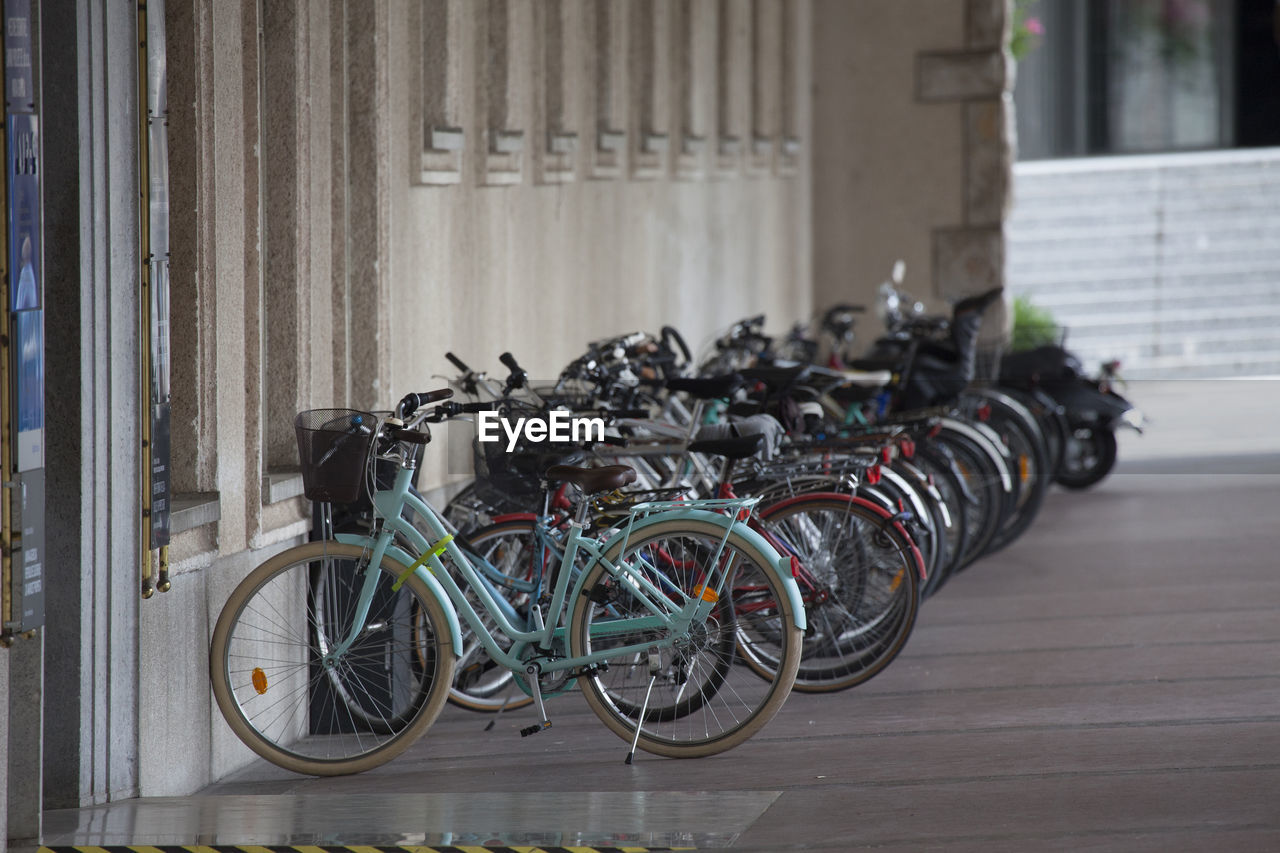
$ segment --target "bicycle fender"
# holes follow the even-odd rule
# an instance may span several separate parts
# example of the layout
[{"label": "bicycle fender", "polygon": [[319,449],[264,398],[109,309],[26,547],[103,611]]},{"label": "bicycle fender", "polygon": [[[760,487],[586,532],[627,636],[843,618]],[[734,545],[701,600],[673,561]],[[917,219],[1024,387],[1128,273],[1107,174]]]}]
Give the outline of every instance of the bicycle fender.
[{"label": "bicycle fender", "polygon": [[817,497],[841,501],[847,500],[868,510],[879,516],[884,524],[891,524],[910,546],[910,558],[914,560],[920,580],[927,580],[927,571],[922,555],[914,541],[901,523],[889,509],[864,497],[831,492],[798,495],[771,505],[759,513],[761,519],[767,521],[770,515],[792,504]]},{"label": "bicycle fender", "polygon": [[[726,529],[731,527],[746,541],[760,550],[762,554],[773,559],[773,565],[784,590],[793,609],[793,624],[802,630],[807,627],[806,612],[799,587],[791,572],[790,555],[781,555],[762,535],[743,524],[735,522],[732,517],[703,510],[680,510],[658,514],[637,522],[632,526],[630,535],[634,535],[652,525],[673,520],[707,521]],[[582,593],[581,586],[585,578],[585,572],[575,585],[573,592],[575,597]],[[605,545],[606,552],[612,542]]]},{"label": "bicycle fender", "polygon": [[[441,584],[428,570],[427,572],[416,572],[424,581],[441,606],[449,623],[449,629],[456,657],[461,656],[463,645],[459,619],[451,600]],[[405,569],[414,564],[415,559],[402,549],[393,544],[387,547],[385,556],[401,564]],[[367,537],[355,534],[337,534],[333,537],[341,543],[365,548],[369,541]]]},{"label": "bicycle fender", "polygon": [[513,521],[535,521],[537,517],[536,513],[514,512],[491,517],[490,525]]}]

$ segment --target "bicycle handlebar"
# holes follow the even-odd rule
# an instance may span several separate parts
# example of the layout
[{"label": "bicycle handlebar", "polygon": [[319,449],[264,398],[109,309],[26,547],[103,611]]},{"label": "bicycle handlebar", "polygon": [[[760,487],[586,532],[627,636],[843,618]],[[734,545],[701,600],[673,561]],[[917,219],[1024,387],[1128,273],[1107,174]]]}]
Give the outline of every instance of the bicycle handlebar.
[{"label": "bicycle handlebar", "polygon": [[503,352],[499,357],[499,361],[513,373],[523,373],[523,371],[510,352]]},{"label": "bicycle handlebar", "polygon": [[445,388],[427,392],[409,393],[399,403],[396,410],[400,418],[405,418],[417,411],[420,407],[451,398],[453,393],[451,389]]},{"label": "bicycle handlebar", "polygon": [[513,390],[525,387],[527,386],[527,374],[519,365],[510,352],[503,352],[499,357],[499,361],[509,369],[510,373],[504,391],[504,395],[509,393]]},{"label": "bicycle handlebar", "polygon": [[473,372],[464,362],[451,352],[446,352],[445,355],[446,359],[456,368],[464,374],[469,374]]}]

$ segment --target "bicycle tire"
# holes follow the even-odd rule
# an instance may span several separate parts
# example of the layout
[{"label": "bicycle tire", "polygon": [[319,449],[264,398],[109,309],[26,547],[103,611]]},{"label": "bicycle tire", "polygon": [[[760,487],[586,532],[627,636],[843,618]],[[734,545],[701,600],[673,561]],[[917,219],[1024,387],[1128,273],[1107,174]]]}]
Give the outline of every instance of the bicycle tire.
[{"label": "bicycle tire", "polygon": [[1095,426],[1083,426],[1072,429],[1062,465],[1055,478],[1055,482],[1069,489],[1082,490],[1091,487],[1106,477],[1114,467],[1117,457],[1117,444],[1114,432],[1109,427]]},{"label": "bicycle tire", "polygon": [[965,486],[954,464],[954,460],[945,444],[928,443],[917,448],[915,460],[932,479],[948,508],[952,523],[950,527],[945,528],[946,546],[946,560],[929,577],[922,591],[922,597],[928,598],[937,592],[960,564],[968,546],[968,525],[966,521],[966,505],[969,499],[966,495]]},{"label": "bicycle tire", "polygon": [[964,514],[967,536],[964,551],[953,569],[952,574],[965,568],[981,555],[998,528],[1002,512],[1004,498],[999,473],[995,470],[988,454],[974,445],[969,437],[952,432],[943,432],[933,439],[946,445],[953,457],[957,471],[963,479],[967,490],[972,499],[966,501]]},{"label": "bicycle tire", "polygon": [[[288,549],[255,568],[233,591],[216,622],[210,648],[210,681],[217,704],[232,731],[254,752],[271,763],[293,772],[323,776],[352,774],[376,767],[396,757],[426,731],[442,709],[453,674],[454,652],[443,607],[422,580],[410,574],[397,592],[391,585],[407,568],[386,557],[377,568],[387,576],[365,622],[367,627],[349,651],[330,666],[324,665],[321,637],[335,638],[346,634],[343,624],[322,625],[322,615],[346,610],[337,597],[342,592],[354,595],[355,579],[368,565],[363,548],[322,540]],[[314,607],[318,587],[331,599],[321,610]],[[425,617],[418,629],[409,615],[416,603]],[[370,726],[361,719],[380,714],[382,726]],[[340,696],[328,687],[342,679],[346,692]],[[360,703],[358,713],[353,713],[352,702]],[[332,674],[341,669],[346,678]]]},{"label": "bicycle tire", "polygon": [[[603,559],[618,566],[624,558],[656,583],[665,582],[656,568],[659,564],[676,565],[681,572],[696,573],[719,553],[720,565],[731,575],[724,588],[737,591],[746,585],[756,590],[763,606],[748,614],[725,606],[721,597],[703,622],[693,626],[676,647],[621,654],[604,670],[581,676],[577,679],[589,707],[611,731],[649,753],[678,758],[700,757],[719,753],[741,744],[761,729],[776,713],[790,692],[801,655],[801,633],[773,561],[742,536],[710,521],[681,519],[651,524],[608,546]],[[590,567],[571,610],[569,631],[570,655],[589,655],[605,641],[601,636],[592,637],[592,628],[617,615],[642,608],[623,583],[614,580],[602,560]],[[759,632],[774,635],[781,651],[782,664],[770,680],[762,679],[747,667],[734,667],[737,647]],[[641,717],[640,708],[671,708],[679,706],[692,676],[702,677],[697,704],[681,716]],[[669,636],[663,628],[624,635],[613,633],[609,639],[620,647],[662,641]],[[655,703],[649,691],[650,685],[659,696]]]},{"label": "bicycle tire", "polygon": [[1007,546],[1023,534],[1038,515],[1052,481],[1049,471],[1049,453],[1041,430],[1033,415],[1014,401],[1003,401],[998,405],[994,405],[989,423],[1004,439],[1014,461],[1012,474],[1020,481],[1018,499],[1012,511],[999,527],[989,543],[985,553],[993,553]]},{"label": "bicycle tire", "polygon": [[907,473],[914,488],[919,492],[930,517],[929,531],[932,538],[933,558],[927,564],[926,580],[921,584],[921,598],[927,597],[928,581],[945,570],[951,559],[951,542],[950,527],[955,525],[951,511],[951,503],[928,471],[913,458],[909,460],[903,459],[895,461],[894,465]]},{"label": "bicycle tire", "polygon": [[[919,610],[922,558],[905,529],[887,512],[856,497],[837,494],[804,495],[760,510],[761,524],[780,545],[799,560],[808,624],[794,690],[810,693],[836,692],[860,685],[884,670],[905,646],[914,627]],[[759,674],[766,675],[776,663],[768,656],[744,650],[744,661]]]}]

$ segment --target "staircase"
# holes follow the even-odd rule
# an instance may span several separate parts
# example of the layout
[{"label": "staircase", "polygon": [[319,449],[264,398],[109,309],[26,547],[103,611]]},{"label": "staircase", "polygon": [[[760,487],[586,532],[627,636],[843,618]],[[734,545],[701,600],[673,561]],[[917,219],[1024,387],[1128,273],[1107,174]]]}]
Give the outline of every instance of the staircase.
[{"label": "staircase", "polygon": [[1091,368],[1104,359],[1119,358],[1129,378],[1211,377],[1280,374],[1280,148],[1232,151],[1028,162],[1015,165],[1015,205],[1007,225],[1009,290],[1052,312],[1058,323],[1068,328],[1067,344]]}]

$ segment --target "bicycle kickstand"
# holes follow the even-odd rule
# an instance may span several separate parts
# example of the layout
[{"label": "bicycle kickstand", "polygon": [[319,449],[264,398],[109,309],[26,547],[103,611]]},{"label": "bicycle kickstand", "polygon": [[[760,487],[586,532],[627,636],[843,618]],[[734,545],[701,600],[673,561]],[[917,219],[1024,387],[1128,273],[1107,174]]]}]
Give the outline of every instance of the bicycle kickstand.
[{"label": "bicycle kickstand", "polygon": [[542,696],[540,690],[539,678],[540,668],[537,663],[529,663],[524,671],[539,714],[541,723],[522,729],[520,733],[523,738],[551,727],[551,723],[547,717]]},{"label": "bicycle kickstand", "polygon": [[632,765],[644,719],[647,713],[647,706],[658,674],[660,662],[658,656],[651,653],[647,656],[650,678],[646,693],[636,725],[636,730],[630,750],[627,755],[624,764]]},{"label": "bicycle kickstand", "polygon": [[496,723],[499,718],[507,708],[511,700],[509,697],[504,700],[502,704],[485,726],[484,731],[490,731],[495,728]]}]

